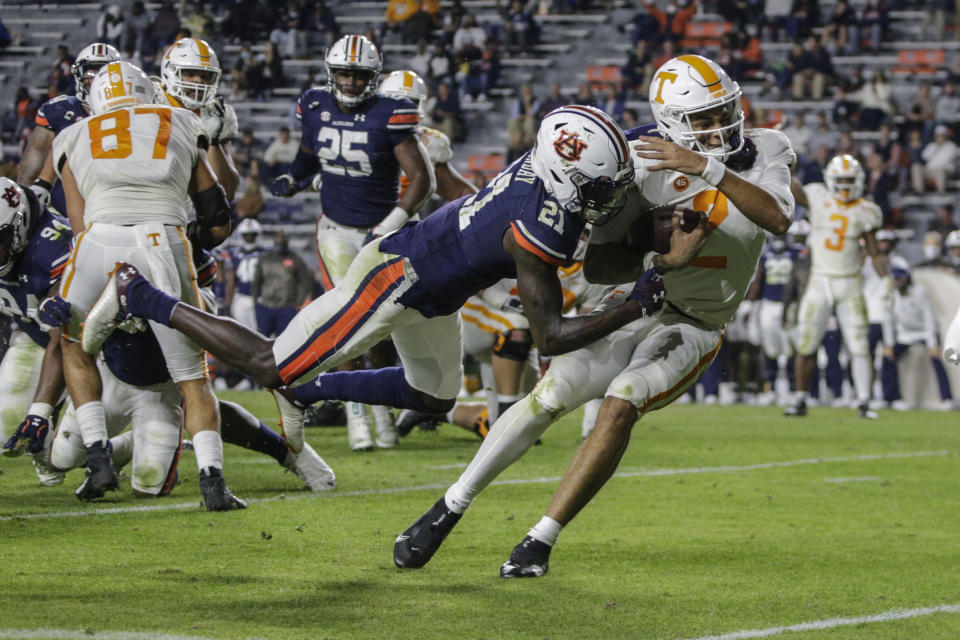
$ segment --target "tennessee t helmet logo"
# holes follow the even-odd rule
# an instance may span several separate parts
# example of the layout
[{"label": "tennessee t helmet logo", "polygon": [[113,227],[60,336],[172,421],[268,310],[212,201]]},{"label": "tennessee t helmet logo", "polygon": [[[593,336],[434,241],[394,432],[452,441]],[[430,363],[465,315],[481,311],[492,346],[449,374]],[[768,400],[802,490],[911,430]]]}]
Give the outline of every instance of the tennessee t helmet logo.
[{"label": "tennessee t helmet logo", "polygon": [[20,193],[13,187],[7,187],[4,191],[2,197],[12,209],[17,209],[20,204]]},{"label": "tennessee t helmet logo", "polygon": [[555,150],[559,156],[569,161],[579,161],[584,150],[588,148],[587,144],[581,140],[578,133],[569,133],[561,129],[559,137],[554,141],[553,145]]}]

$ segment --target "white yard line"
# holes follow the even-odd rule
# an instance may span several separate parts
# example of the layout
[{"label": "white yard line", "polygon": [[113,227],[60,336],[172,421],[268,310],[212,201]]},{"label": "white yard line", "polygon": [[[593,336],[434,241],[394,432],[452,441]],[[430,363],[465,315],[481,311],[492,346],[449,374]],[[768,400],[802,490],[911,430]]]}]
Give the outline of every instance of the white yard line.
[{"label": "white yard line", "polygon": [[878,482],[883,481],[884,478],[872,476],[866,476],[862,477],[847,477],[829,478],[825,479],[825,482],[830,483],[850,483],[873,482]]},{"label": "white yard line", "polygon": [[960,604],[950,604],[911,609],[895,609],[883,613],[856,617],[842,618],[834,618],[800,623],[792,625],[753,630],[745,630],[722,634],[684,639],[687,640],[741,640],[768,637],[788,633],[819,630],[870,623],[877,623],[908,619],[932,615],[940,613],[960,613]]},{"label": "white yard line", "polygon": [[[618,478],[647,477],[734,472],[834,463],[942,456],[948,455],[949,451],[923,451],[919,452],[892,453],[839,457],[814,458],[753,464],[749,465],[646,470],[616,473],[613,477]],[[191,509],[199,509],[199,494],[196,499],[188,502],[164,503],[145,505],[109,507],[61,512],[33,513],[11,516],[0,516],[0,521],[77,517]],[[265,498],[256,498],[245,500],[250,504],[290,500],[299,500],[321,498],[336,498],[391,494],[446,489],[450,483],[429,484],[391,488],[313,493],[284,494]],[[559,482],[560,476],[514,479],[494,481],[491,485],[515,485]]]},{"label": "white yard line", "polygon": [[206,637],[192,636],[164,633],[109,631],[75,630],[56,629],[46,628],[42,629],[0,629],[0,639],[60,639],[75,640],[79,638],[98,640],[211,640]]}]

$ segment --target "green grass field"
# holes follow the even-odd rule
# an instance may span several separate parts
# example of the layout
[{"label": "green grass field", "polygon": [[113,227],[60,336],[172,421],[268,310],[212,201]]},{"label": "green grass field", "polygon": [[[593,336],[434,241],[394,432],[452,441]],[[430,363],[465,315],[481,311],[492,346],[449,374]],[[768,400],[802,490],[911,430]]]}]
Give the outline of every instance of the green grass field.
[{"label": "green grass field", "polygon": [[[313,428],[307,438],[338,473],[338,490],[324,495],[303,491],[297,478],[263,456],[227,446],[225,471],[232,491],[251,502],[247,511],[214,514],[201,511],[193,455],[181,461],[181,483],[169,497],[154,501],[135,500],[127,483],[101,503],[83,505],[71,495],[82,474],[74,470],[60,488],[40,487],[26,459],[0,459],[0,534],[5,561],[0,569],[0,637],[21,638],[446,638],[645,638],[666,640],[782,636],[802,639],[955,639],[960,637],[960,473],[960,418],[952,413],[884,413],[878,422],[859,421],[852,410],[814,409],[806,420],[785,420],[776,408],[682,406],[655,413],[639,423],[618,474],[562,535],[545,579],[509,581],[498,578],[498,566],[542,514],[579,440],[579,413],[548,430],[543,441],[481,495],[431,563],[419,571],[400,571],[392,565],[393,539],[440,496],[477,449],[476,437],[446,425],[436,433],[412,432],[398,449],[359,455],[348,450],[344,428]],[[227,394],[270,422],[274,419],[271,399],[264,393]],[[950,604],[937,613],[920,609]],[[806,623],[807,629],[778,629]]]}]

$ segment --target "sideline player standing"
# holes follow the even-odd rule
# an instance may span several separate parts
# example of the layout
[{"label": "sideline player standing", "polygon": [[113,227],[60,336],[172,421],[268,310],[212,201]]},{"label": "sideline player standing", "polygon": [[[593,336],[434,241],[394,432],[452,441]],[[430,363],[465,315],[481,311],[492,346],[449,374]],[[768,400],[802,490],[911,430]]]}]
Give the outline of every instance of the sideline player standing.
[{"label": "sideline player standing", "polygon": [[[297,101],[297,114],[302,126],[301,145],[288,175],[279,176],[271,186],[271,194],[280,197],[290,197],[314,179],[320,193],[322,215],[317,224],[317,249],[323,284],[328,291],[339,285],[363,245],[372,237],[381,236],[399,228],[427,202],[435,187],[433,168],[416,134],[420,118],[418,108],[407,99],[378,95],[378,81],[382,66],[381,56],[375,45],[362,35],[347,35],[336,41],[324,55],[328,87],[308,89]],[[349,445],[356,451],[368,451],[374,448],[366,407],[349,401],[346,406]],[[374,408],[378,444],[387,448],[395,445],[398,438],[392,417],[385,407]],[[371,352],[373,362],[385,367],[396,360],[391,348]],[[410,180],[398,201],[400,171]],[[341,370],[363,368],[362,361],[342,363]]]},{"label": "sideline player standing", "polygon": [[[515,549],[500,571],[501,577],[538,577],[547,573],[549,554],[561,531],[612,476],[629,443],[632,427],[642,415],[670,404],[692,386],[714,358],[720,346],[724,325],[731,319],[747,291],[765,243],[766,231],[779,235],[788,231],[795,203],[790,193],[790,167],[796,158],[786,137],[777,131],[760,129],[744,134],[740,87],[715,63],[699,56],[685,55],[668,61],[655,73],[648,96],[657,127],[641,127],[627,133],[635,142],[637,181],[641,198],[621,217],[593,229],[584,262],[584,272],[589,281],[614,284],[628,281],[649,266],[664,274],[667,301],[661,312],[634,322],[578,350],[553,359],[550,368],[532,392],[501,416],[458,481],[422,517],[395,539],[394,560],[398,567],[419,568],[428,562],[479,492],[530,448],[553,422],[591,399],[605,395],[594,429],[576,452],[545,515]],[[643,253],[623,241],[649,202],[683,205],[708,213],[710,233],[695,256],[677,249],[691,237],[675,228],[669,254]],[[625,291],[619,288],[600,308],[615,306]]]},{"label": "sideline player standing", "polygon": [[[197,211],[197,239],[203,249],[217,245],[229,234],[233,223],[229,204],[206,159],[207,138],[198,116],[187,110],[153,104],[154,86],[140,69],[126,62],[110,62],[101,69],[90,84],[91,117],[69,127],[54,139],[54,163],[62,180],[72,227],[87,229],[77,236],[64,279],[61,296],[72,305],[72,319],[62,340],[64,371],[87,453],[87,476],[76,494],[82,499],[94,499],[117,487],[117,476],[106,448],[107,437],[101,381],[94,357],[106,335],[100,338],[96,350],[84,351],[77,338],[83,313],[90,310],[104,284],[126,260],[139,265],[167,290],[192,305],[201,305],[192,262],[192,247],[186,236],[188,193]],[[219,431],[219,413],[206,370],[203,351],[181,335],[157,324],[152,327],[185,405],[185,423],[192,436],[200,474],[200,485],[208,511],[246,507],[227,490],[222,474],[223,452]],[[88,340],[89,327],[83,328],[83,339]]]},{"label": "sideline player standing", "polygon": [[859,162],[852,156],[845,154],[833,158],[824,170],[824,183],[813,183],[801,187],[793,182],[792,189],[798,204],[808,209],[811,227],[808,243],[811,250],[811,276],[801,300],[797,318],[795,373],[797,390],[793,406],[786,408],[786,416],[805,416],[807,412],[806,402],[815,358],[831,315],[835,314],[851,359],[852,374],[858,406],[858,414],[861,418],[876,419],[878,414],[869,408],[873,368],[869,355],[867,306],[864,298],[860,258],[860,243],[861,239],[879,277],[890,278],[886,258],[880,253],[874,232],[882,224],[882,213],[876,204],[862,198],[865,176]]}]

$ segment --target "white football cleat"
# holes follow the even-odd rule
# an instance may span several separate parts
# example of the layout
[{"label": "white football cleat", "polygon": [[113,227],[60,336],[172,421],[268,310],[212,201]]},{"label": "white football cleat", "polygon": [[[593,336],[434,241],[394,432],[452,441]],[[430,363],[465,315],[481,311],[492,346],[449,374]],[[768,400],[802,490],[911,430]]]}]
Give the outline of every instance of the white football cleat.
[{"label": "white football cleat", "polygon": [[336,478],[333,470],[316,452],[308,443],[304,443],[303,449],[299,454],[289,451],[283,464],[285,468],[295,473],[307,486],[311,491],[318,492],[333,490],[336,486]]},{"label": "white football cleat", "polygon": [[304,419],[304,410],[285,397],[281,390],[270,390],[277,404],[280,415],[280,428],[289,448],[295,453],[300,453],[304,448],[305,442]]},{"label": "white football cleat", "polygon": [[376,432],[376,446],[383,448],[391,448],[396,446],[399,441],[399,436],[397,427],[392,413],[388,407],[382,406],[371,406]]},{"label": "white football cleat", "polygon": [[347,414],[347,427],[348,443],[351,449],[355,451],[372,451],[374,448],[374,442],[371,436],[369,423],[365,405],[355,402],[346,402],[345,406]]},{"label": "white football cleat", "polygon": [[101,293],[84,320],[81,342],[83,350],[92,356],[98,353],[104,341],[118,328],[131,333],[146,330],[146,325],[144,319],[131,317],[126,309],[126,287],[135,279],[142,275],[135,266],[123,262],[111,276]]}]

